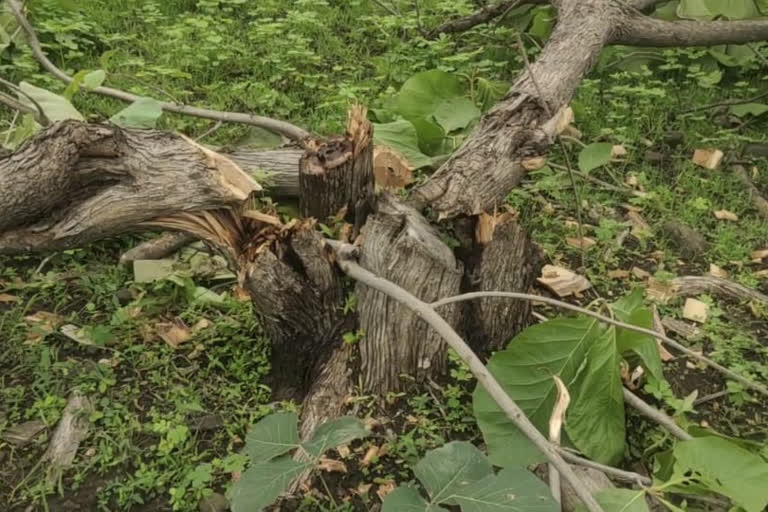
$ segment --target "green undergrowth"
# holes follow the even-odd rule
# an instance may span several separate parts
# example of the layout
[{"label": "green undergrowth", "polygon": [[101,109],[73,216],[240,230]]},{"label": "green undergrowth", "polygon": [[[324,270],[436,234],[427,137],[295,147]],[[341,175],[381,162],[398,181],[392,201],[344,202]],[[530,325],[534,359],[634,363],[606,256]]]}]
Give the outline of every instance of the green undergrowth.
[{"label": "green undergrowth", "polygon": [[[116,264],[120,252],[136,242],[132,237],[44,257],[0,258],[0,293],[11,297],[0,301],[0,430],[36,419],[49,428],[56,424],[72,391],[92,396],[91,431],[55,495],[44,496],[41,457],[47,443],[45,432],[20,448],[0,440],[0,506],[4,510],[23,510],[28,505],[65,510],[67,499],[84,510],[195,510],[200,499],[212,491],[223,492],[246,463],[239,451],[251,424],[273,411],[295,410],[295,404],[270,403],[268,345],[248,305],[231,294],[232,281],[197,269],[174,280],[137,284],[130,269]],[[595,287],[577,300],[611,302],[646,282],[630,271],[638,267],[663,283],[676,276],[705,274],[713,264],[726,270],[734,281],[768,293],[768,282],[749,255],[768,246],[768,225],[756,214],[741,185],[728,166],[709,171],[690,162],[694,148],[715,148],[743,161],[757,187],[768,196],[768,165],[765,159],[739,155],[746,142],[764,142],[768,115],[734,117],[727,107],[685,112],[711,103],[750,97],[764,91],[767,69],[754,59],[730,67],[716,63],[701,50],[667,50],[648,59],[653,71],[619,65],[637,57],[631,49],[607,50],[598,69],[583,82],[572,105],[582,142],[566,139],[550,153],[550,166],[532,172],[506,201],[542,248],[546,262],[582,270]],[[515,20],[474,29],[460,36],[427,41],[418,30],[474,9],[473,1],[422,0],[417,14],[413,2],[384,2],[395,14],[367,0],[259,0],[36,0],[28,2],[31,18],[51,59],[68,72],[105,69],[106,85],[157,98],[277,117],[323,134],[341,131],[349,105],[359,100],[380,115],[406,80],[422,71],[437,69],[454,74],[467,83],[510,81],[523,65],[514,41]],[[374,423],[376,436],[352,443],[345,475],[333,474],[291,507],[307,510],[368,510],[381,503],[376,491],[414,481],[413,469],[428,451],[458,440],[483,444],[471,410],[472,379],[465,368],[453,360],[447,380],[386,397],[354,396],[350,402],[358,416]],[[765,443],[768,411],[735,384],[679,359],[664,364],[669,384],[651,380],[640,392],[670,413],[686,413],[692,422]],[[701,338],[689,343],[737,372],[768,381],[768,309],[758,305],[705,294],[698,298],[712,307]],[[64,87],[41,69],[22,44],[0,52],[0,74],[15,82],[24,80],[60,93]],[[624,146],[628,154],[586,173],[625,192],[618,192],[575,176],[576,196],[564,166],[577,167],[582,146],[600,142]],[[624,462],[642,460],[669,441],[668,436],[627,410],[629,444]],[[225,124],[204,141],[213,144],[264,146],[280,143],[257,129]],[[89,119],[103,121],[125,105],[83,91],[72,102]],[[707,250],[692,256],[661,228],[670,220],[684,223],[705,237]],[[211,121],[164,114],[157,127],[197,136],[211,128]],[[627,228],[625,204],[638,208],[649,229],[616,246],[616,238]],[[540,15],[523,39],[534,59],[549,19]],[[195,332],[175,349],[157,334],[176,325]],[[683,299],[658,305],[662,316],[681,318]],[[724,390],[728,395],[698,406],[683,398]],[[582,235],[597,242],[583,252],[567,242]],[[86,345],[53,330],[73,324]],[[738,221],[715,219],[716,209],[735,213]],[[1,111],[0,130],[8,127],[13,115]],[[385,454],[362,462],[372,446]],[[631,272],[628,277],[610,278],[617,269]],[[628,182],[645,197],[627,194]],[[670,132],[679,132],[678,143],[671,144]]]}]

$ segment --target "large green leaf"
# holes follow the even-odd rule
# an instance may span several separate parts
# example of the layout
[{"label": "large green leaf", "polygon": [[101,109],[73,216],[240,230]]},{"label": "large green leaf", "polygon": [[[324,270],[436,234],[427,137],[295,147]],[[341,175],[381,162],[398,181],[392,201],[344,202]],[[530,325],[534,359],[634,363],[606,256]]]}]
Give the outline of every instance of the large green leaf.
[{"label": "large green leaf", "polygon": [[591,458],[602,463],[613,464],[620,460],[624,453],[625,439],[625,419],[621,378],[619,374],[619,357],[616,346],[616,333],[614,328],[607,328],[600,335],[593,338],[587,356],[587,368],[579,376],[573,386],[572,399],[566,415],[566,432],[576,447]]},{"label": "large green leaf", "polygon": [[473,445],[467,442],[451,442],[441,447],[428,452],[425,456],[413,469],[414,474],[424,486],[431,498],[431,503],[445,503],[454,504],[452,497],[456,495],[464,495],[470,487],[493,473],[493,468],[485,455]]},{"label": "large green leaf", "polygon": [[768,112],[768,105],[760,103],[745,103],[747,104],[735,105],[730,106],[730,112],[734,115],[741,118],[750,115],[755,116],[759,116],[767,112]]},{"label": "large green leaf", "polygon": [[302,444],[303,448],[312,456],[319,457],[328,450],[361,438],[368,436],[370,432],[365,427],[364,423],[360,420],[351,416],[344,416],[324,423],[317,428],[310,440]]},{"label": "large green leaf", "polygon": [[415,168],[421,168],[432,164],[431,158],[421,152],[419,148],[419,142],[416,130],[414,126],[410,121],[404,120],[398,120],[390,123],[378,124],[373,123],[374,133],[374,141],[378,144],[387,146],[393,149],[399,153]]},{"label": "large green leaf", "polygon": [[[533,423],[541,432],[546,432],[550,416],[556,399],[557,391],[553,375],[559,376],[569,387],[579,374],[591,345],[602,331],[595,319],[581,317],[561,317],[527,328],[516,337],[506,349],[493,355],[488,364],[488,368],[504,389],[518,404]],[[547,460],[512,423],[482,387],[478,385],[473,396],[474,412],[486,443],[490,460],[498,466],[524,465]]]},{"label": "large green leaf", "polygon": [[448,140],[442,127],[438,124],[425,118],[415,119],[411,121],[416,131],[418,143],[418,148],[427,155],[434,156],[448,152],[450,149],[446,143]]},{"label": "large green leaf", "polygon": [[768,0],[755,0],[755,4],[759,11],[764,15],[768,15]]},{"label": "large green leaf", "polygon": [[[645,499],[645,491],[641,490],[620,489],[609,489],[598,492],[595,497],[605,512],[650,512]],[[583,504],[579,504],[576,509],[577,512],[586,512],[586,508]]]},{"label": "large green leaf", "polygon": [[610,163],[612,156],[612,151],[613,145],[609,143],[593,143],[584,147],[581,151],[578,158],[578,164],[581,171],[586,173],[594,169]]},{"label": "large green leaf", "polygon": [[67,99],[61,96],[23,81],[18,86],[26,95],[18,93],[19,101],[37,110],[37,108],[29,98],[34,99],[45,115],[50,121],[58,121],[70,119],[74,120],[83,121],[83,117]]},{"label": "large green leaf", "polygon": [[713,17],[722,16],[732,19],[741,19],[754,18],[760,14],[754,0],[681,0],[678,9],[678,16],[684,18],[707,19],[712,19]]},{"label": "large green leaf", "polygon": [[675,466],[675,478],[685,475],[692,471],[699,482],[713,491],[728,497],[748,512],[762,512],[768,504],[768,463],[755,453],[750,452],[720,437],[700,437],[690,441],[678,442],[674,448]]},{"label": "large green leaf", "polygon": [[111,122],[125,128],[134,128],[145,129],[154,128],[162,113],[161,103],[156,100],[151,98],[141,98],[130,105],[110,118]]},{"label": "large green leaf", "polygon": [[297,416],[294,412],[270,414],[255,424],[248,433],[246,437],[245,451],[250,460],[251,464],[266,462],[299,446],[297,426]]},{"label": "large green leaf", "polygon": [[[625,355],[630,351],[639,356],[648,372],[659,380],[664,380],[662,364],[655,339],[651,336],[626,329],[616,328],[616,345],[619,353]],[[610,306],[617,320],[634,325],[650,329],[653,324],[653,316],[651,310],[644,305],[644,297],[642,289],[638,288],[631,293],[621,298]]]},{"label": "large green leaf", "polygon": [[461,78],[457,75],[438,70],[430,70],[415,75],[406,81],[392,103],[395,111],[404,118],[411,121],[422,119],[430,120],[434,119],[447,133],[464,128],[480,116],[480,111],[467,96],[467,88]]},{"label": "large green leaf", "polygon": [[397,488],[386,496],[382,504],[382,512],[432,512],[445,511],[446,509],[426,502],[417,490],[411,487],[406,486],[402,486]]},{"label": "large green leaf", "polygon": [[538,478],[523,467],[509,467],[501,470],[498,475],[491,475],[468,487],[465,495],[458,495],[453,498],[461,507],[462,512],[557,512],[560,508],[554,500],[548,487]]},{"label": "large green leaf", "polygon": [[528,31],[529,34],[542,39],[546,39],[551,35],[555,22],[555,18],[554,9],[548,6],[535,9],[531,25]]},{"label": "large green leaf", "polygon": [[295,461],[289,455],[249,467],[233,487],[230,496],[232,512],[259,512],[264,508],[272,504],[304,470],[310,467],[309,463]]}]

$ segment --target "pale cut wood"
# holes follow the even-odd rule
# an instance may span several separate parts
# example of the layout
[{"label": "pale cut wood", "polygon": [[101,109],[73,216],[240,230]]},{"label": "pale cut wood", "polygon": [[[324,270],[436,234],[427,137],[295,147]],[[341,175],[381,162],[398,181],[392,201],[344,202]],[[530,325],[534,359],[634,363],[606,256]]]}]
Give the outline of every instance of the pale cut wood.
[{"label": "pale cut wood", "polygon": [[688,298],[685,303],[683,311],[683,318],[694,321],[698,323],[706,323],[708,317],[709,305],[696,299]]},{"label": "pale cut wood", "polygon": [[537,281],[548,288],[560,297],[564,297],[585,291],[593,285],[584,277],[572,271],[562,267],[551,265],[546,265],[542,268],[541,275]]}]

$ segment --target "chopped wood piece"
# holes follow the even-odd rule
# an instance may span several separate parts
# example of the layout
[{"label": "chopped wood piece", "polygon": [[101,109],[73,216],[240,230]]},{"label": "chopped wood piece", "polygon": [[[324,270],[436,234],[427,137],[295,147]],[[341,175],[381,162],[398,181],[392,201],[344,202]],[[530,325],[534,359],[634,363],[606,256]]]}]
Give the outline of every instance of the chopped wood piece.
[{"label": "chopped wood piece", "polygon": [[564,132],[574,121],[575,117],[573,109],[569,106],[562,109],[558,114],[557,121],[555,129],[555,134],[560,134]]},{"label": "chopped wood piece", "polygon": [[617,270],[612,270],[607,273],[608,277],[611,279],[625,279],[629,278],[630,274],[630,272],[626,270],[616,269]]},{"label": "chopped wood piece", "polygon": [[33,420],[13,426],[7,429],[0,434],[0,439],[16,446],[23,446],[31,441],[46,428],[45,423],[39,420]]},{"label": "chopped wood piece", "polygon": [[528,158],[521,161],[521,166],[526,170],[531,171],[539,169],[545,166],[548,160],[544,157],[531,157],[533,158]]},{"label": "chopped wood piece", "polygon": [[726,220],[735,222],[739,220],[739,217],[734,213],[730,211],[722,209],[724,210],[718,210],[713,212],[715,217],[720,220]]},{"label": "chopped wood piece", "polygon": [[756,250],[751,253],[751,259],[756,262],[760,262],[764,259],[768,258],[768,248],[757,250]]},{"label": "chopped wood piece", "polygon": [[89,417],[93,407],[87,397],[75,392],[70,395],[61,417],[50,441],[48,448],[43,456],[44,460],[48,461],[47,468],[47,480],[51,485],[57,482],[62,472],[71,465],[75,457],[78,447],[87,434],[89,427]]},{"label": "chopped wood piece", "polygon": [[576,238],[572,238],[570,237],[566,239],[567,244],[572,247],[582,249],[588,249],[592,247],[598,243],[593,239],[588,237]]},{"label": "chopped wood piece", "polygon": [[612,157],[620,157],[625,156],[627,155],[627,151],[625,146],[623,145],[614,145],[612,148],[611,153]]},{"label": "chopped wood piece", "polygon": [[675,287],[673,282],[669,281],[663,281],[652,277],[648,279],[646,291],[646,296],[648,299],[656,301],[663,304],[675,297]]},{"label": "chopped wood piece", "polygon": [[683,314],[683,318],[700,323],[705,323],[708,317],[709,309],[709,305],[696,299],[688,298],[685,303]]},{"label": "chopped wood piece", "polygon": [[716,169],[720,164],[725,154],[720,149],[696,149],[692,158],[693,163],[701,167],[711,170]]},{"label": "chopped wood piece", "polygon": [[665,316],[662,320],[663,326],[668,330],[690,341],[695,341],[701,337],[702,332],[699,328],[684,321]]},{"label": "chopped wood piece", "polygon": [[632,267],[631,271],[632,275],[638,279],[643,280],[645,280],[651,277],[651,274],[643,269],[635,266],[636,267]]},{"label": "chopped wood piece", "polygon": [[375,146],[373,154],[373,169],[376,187],[388,189],[405,187],[413,182],[413,166],[399,153],[393,149],[385,146]]},{"label": "chopped wood piece", "polygon": [[536,280],[548,288],[560,297],[565,297],[573,294],[580,293],[592,287],[590,282],[584,277],[575,273],[572,271],[562,267],[550,265],[545,265],[542,270],[541,276]]},{"label": "chopped wood piece", "polygon": [[724,279],[729,277],[729,273],[717,265],[713,264],[710,264],[709,269],[708,275],[715,277]]}]

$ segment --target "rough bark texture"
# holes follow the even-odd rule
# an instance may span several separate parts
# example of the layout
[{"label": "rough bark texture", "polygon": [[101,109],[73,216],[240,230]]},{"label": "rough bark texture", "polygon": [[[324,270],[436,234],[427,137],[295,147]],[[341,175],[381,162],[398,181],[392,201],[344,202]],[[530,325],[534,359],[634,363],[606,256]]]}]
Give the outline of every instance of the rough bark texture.
[{"label": "rough bark texture", "polygon": [[274,249],[260,252],[245,269],[245,285],[252,298],[256,314],[262,319],[264,328],[272,343],[272,377],[275,390],[279,390],[281,398],[305,397],[310,386],[335,348],[341,345],[343,333],[354,328],[354,319],[344,313],[345,292],[341,275],[335,267],[332,256],[323,248],[323,238],[314,228],[314,222],[305,222],[286,239],[277,244]]},{"label": "rough bark texture", "polygon": [[726,44],[740,44],[768,39],[768,20],[710,21],[705,22],[682,20],[673,22],[641,15],[637,13],[622,19],[610,43],[635,46],[666,47],[705,46],[712,46]]},{"label": "rough bark texture", "polygon": [[327,218],[336,216],[341,212],[353,213],[357,223],[362,224],[374,191],[372,125],[367,121],[365,109],[355,107],[350,114],[347,133],[344,137],[335,137],[325,140],[306,140],[306,152],[299,163],[300,211],[303,217],[313,217],[324,223]]},{"label": "rough bark texture", "polygon": [[260,189],[259,185],[228,159],[201,147],[185,137],[167,132],[123,130],[113,126],[88,124],[74,121],[55,123],[27,142],[16,153],[0,158],[0,253],[20,253],[36,250],[63,250],[133,229],[147,220],[179,212],[225,207],[240,203],[252,192]]},{"label": "rough bark texture", "polygon": [[[455,258],[451,250],[441,241],[439,233],[416,211],[399,203],[389,195],[383,195],[378,201],[376,214],[370,217],[363,230],[363,241],[360,261],[362,266],[377,275],[395,283],[427,302],[457,294],[461,284],[462,266]],[[361,372],[364,389],[380,393],[402,389],[401,373],[418,382],[443,370],[445,365],[445,342],[411,311],[399,303],[359,283],[357,287],[359,322],[364,335],[360,343]],[[441,309],[441,315],[454,326],[458,326],[459,310],[455,305]]]},{"label": "rough bark texture", "polygon": [[450,218],[460,215],[474,215],[491,210],[502,202],[511,189],[519,183],[525,172],[521,164],[524,159],[545,155],[554,134],[558,113],[570,100],[580,81],[594,65],[601,50],[613,36],[615,24],[630,8],[620,3],[601,0],[587,0],[579,2],[559,1],[559,21],[538,60],[523,73],[500,103],[487,112],[464,143],[432,177],[414,191],[414,199],[417,205],[429,205],[443,218]]},{"label": "rough bark texture", "polygon": [[[527,234],[510,213],[494,216],[484,214],[478,218],[475,233],[475,247],[468,259],[464,291],[495,291],[528,292],[539,274],[541,265],[538,251]],[[475,351],[493,351],[503,349],[514,335],[527,326],[530,315],[531,306],[528,301],[515,301],[489,298],[464,303],[464,313],[466,337]]]}]

